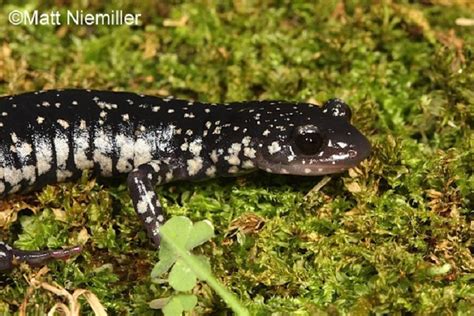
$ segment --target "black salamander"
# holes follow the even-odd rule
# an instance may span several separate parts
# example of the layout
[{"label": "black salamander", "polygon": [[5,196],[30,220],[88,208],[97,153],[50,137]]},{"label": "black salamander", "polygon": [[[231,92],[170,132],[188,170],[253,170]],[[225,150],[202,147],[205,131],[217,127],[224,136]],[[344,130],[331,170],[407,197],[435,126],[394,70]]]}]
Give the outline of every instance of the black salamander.
[{"label": "black salamander", "polygon": [[[119,92],[71,89],[34,92],[0,98],[0,199],[14,193],[23,193],[39,189],[48,184],[78,179],[84,170],[91,170],[95,176],[112,177],[128,173],[127,183],[134,207],[153,244],[158,247],[160,243],[159,229],[164,220],[163,210],[153,188],[157,185],[179,180],[197,180],[223,176],[233,176],[261,169],[270,173],[315,176],[340,172],[356,165],[368,156],[371,147],[368,141],[350,122],[351,111],[345,103],[337,99],[330,100],[320,107],[311,104],[276,101],[254,101],[219,105]],[[40,264],[51,258],[66,258],[80,251],[80,247],[58,250],[22,251],[0,242],[0,270],[11,269],[15,261],[25,261],[31,264]]]}]

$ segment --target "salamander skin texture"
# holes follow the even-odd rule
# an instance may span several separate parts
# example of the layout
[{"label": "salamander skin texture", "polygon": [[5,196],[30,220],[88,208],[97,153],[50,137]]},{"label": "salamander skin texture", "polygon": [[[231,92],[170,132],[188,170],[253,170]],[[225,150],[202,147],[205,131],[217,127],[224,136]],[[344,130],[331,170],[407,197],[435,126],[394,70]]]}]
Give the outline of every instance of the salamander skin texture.
[{"label": "salamander skin texture", "polygon": [[[40,189],[46,185],[79,178],[84,170],[91,170],[96,177],[112,177],[127,173],[127,183],[134,207],[154,245],[158,247],[160,243],[159,227],[164,221],[163,210],[154,191],[156,185],[178,180],[197,180],[223,176],[235,176],[260,169],[272,173],[313,176],[340,172],[356,165],[370,154],[370,143],[350,122],[351,111],[345,103],[337,99],[329,100],[321,107],[310,104],[279,101],[256,101],[222,104],[210,104],[122,92],[71,89],[34,92],[0,98],[0,197]],[[20,260],[39,265],[49,258],[66,258],[80,251],[79,247],[62,250],[22,251],[0,242],[0,270],[12,269],[13,263]]]}]

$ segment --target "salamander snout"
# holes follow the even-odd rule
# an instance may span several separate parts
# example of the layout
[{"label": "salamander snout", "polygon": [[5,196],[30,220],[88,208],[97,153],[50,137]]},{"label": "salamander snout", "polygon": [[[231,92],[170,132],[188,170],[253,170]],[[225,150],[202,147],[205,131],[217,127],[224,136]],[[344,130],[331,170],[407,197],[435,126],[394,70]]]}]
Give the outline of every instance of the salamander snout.
[{"label": "salamander snout", "polygon": [[307,104],[299,105],[297,109],[293,108],[293,113],[283,117],[291,117],[291,121],[287,121],[285,128],[281,128],[263,138],[258,150],[257,161],[257,167],[272,173],[314,176],[341,172],[357,165],[370,154],[371,146],[366,137],[350,124],[351,112],[349,106],[339,99],[333,99],[326,102],[321,108]]}]

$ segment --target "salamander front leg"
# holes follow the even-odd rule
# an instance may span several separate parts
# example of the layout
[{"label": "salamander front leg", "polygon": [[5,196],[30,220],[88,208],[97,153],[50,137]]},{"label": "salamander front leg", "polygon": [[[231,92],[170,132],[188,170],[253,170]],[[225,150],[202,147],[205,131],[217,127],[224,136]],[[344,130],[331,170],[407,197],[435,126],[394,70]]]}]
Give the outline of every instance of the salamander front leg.
[{"label": "salamander front leg", "polygon": [[144,226],[150,239],[157,248],[160,246],[160,240],[159,229],[164,220],[163,210],[154,190],[155,185],[162,182],[162,177],[158,174],[162,174],[164,171],[158,162],[153,161],[149,163],[141,165],[133,171],[129,173],[127,181],[128,187],[134,207]]},{"label": "salamander front leg", "polygon": [[21,261],[26,262],[31,265],[36,266],[44,264],[51,259],[66,259],[74,255],[78,254],[81,250],[80,246],[73,247],[68,249],[47,250],[41,251],[25,251],[13,248],[6,244],[0,241],[0,271],[11,270],[16,262]]}]

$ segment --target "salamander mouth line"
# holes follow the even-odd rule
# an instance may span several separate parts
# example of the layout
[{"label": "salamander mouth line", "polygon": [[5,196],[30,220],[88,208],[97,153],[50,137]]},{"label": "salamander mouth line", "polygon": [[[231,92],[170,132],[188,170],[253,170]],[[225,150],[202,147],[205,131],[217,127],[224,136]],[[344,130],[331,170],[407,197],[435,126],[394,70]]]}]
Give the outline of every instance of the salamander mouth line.
[{"label": "salamander mouth line", "polygon": [[296,165],[280,165],[282,164],[269,165],[265,167],[259,167],[264,171],[275,174],[291,175],[310,176],[317,176],[338,173],[343,172],[358,165],[358,161],[357,163],[345,164],[332,165],[330,166],[326,165],[322,166],[312,165],[311,166],[302,164]]},{"label": "salamander mouth line", "polygon": [[361,154],[351,159],[320,163],[307,164],[299,163],[293,163],[289,164],[281,163],[272,163],[264,159],[260,156],[257,160],[257,164],[258,168],[267,172],[277,174],[281,174],[307,176],[318,176],[343,172],[358,165],[370,155],[370,151],[365,151],[365,154]]}]

